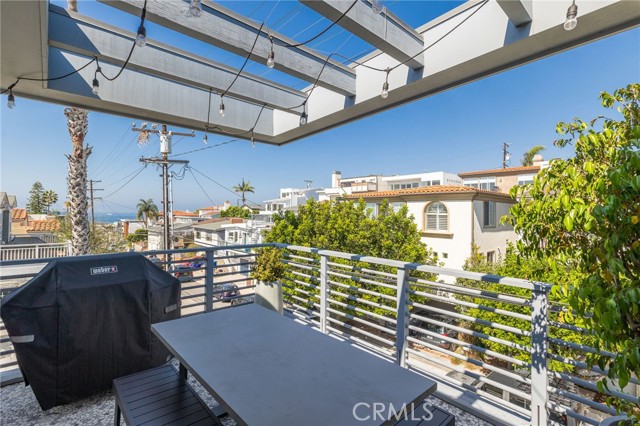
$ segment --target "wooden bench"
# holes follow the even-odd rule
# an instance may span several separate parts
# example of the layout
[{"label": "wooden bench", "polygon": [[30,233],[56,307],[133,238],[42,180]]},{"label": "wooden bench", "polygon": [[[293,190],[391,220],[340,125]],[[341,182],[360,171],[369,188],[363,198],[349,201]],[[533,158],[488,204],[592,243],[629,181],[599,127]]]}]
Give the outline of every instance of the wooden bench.
[{"label": "wooden bench", "polygon": [[119,378],[114,380],[113,385],[115,400],[115,410],[114,425],[119,426],[121,414],[128,426],[134,426],[144,424],[146,426],[163,425],[182,426],[186,425],[203,426],[222,425],[219,419],[207,406],[186,380],[186,371],[181,369],[180,373],[172,366],[168,364],[162,366]]},{"label": "wooden bench", "polygon": [[422,404],[415,408],[413,412],[395,424],[395,426],[455,426],[455,416],[440,408]]}]

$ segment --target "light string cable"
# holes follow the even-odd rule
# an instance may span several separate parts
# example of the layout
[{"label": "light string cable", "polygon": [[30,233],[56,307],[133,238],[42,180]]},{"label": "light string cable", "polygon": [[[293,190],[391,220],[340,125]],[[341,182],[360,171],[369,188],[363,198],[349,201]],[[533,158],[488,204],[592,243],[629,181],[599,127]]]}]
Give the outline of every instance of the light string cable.
[{"label": "light string cable", "polygon": [[[205,178],[224,189],[229,192],[237,196],[237,192],[221,184],[203,173],[197,169],[193,167],[189,166],[189,169],[195,171]],[[255,201],[245,197],[246,200],[256,205],[260,205],[260,203],[256,203]]]},{"label": "light string cable", "polygon": [[[122,72],[127,65],[129,61],[135,46],[135,42],[123,66],[116,76],[112,79],[102,73],[99,66],[98,58],[95,57],[81,67],[61,76],[46,78],[41,78],[19,77],[7,89],[3,90],[0,94],[4,94],[7,92],[11,92],[14,87],[21,81],[30,81],[43,82],[54,81],[66,78],[78,73],[83,70],[91,64],[95,62],[97,63],[97,67],[95,77],[98,72],[108,80],[112,81],[119,77]],[[145,21],[146,7],[147,0],[145,0],[141,15],[141,27]]]}]

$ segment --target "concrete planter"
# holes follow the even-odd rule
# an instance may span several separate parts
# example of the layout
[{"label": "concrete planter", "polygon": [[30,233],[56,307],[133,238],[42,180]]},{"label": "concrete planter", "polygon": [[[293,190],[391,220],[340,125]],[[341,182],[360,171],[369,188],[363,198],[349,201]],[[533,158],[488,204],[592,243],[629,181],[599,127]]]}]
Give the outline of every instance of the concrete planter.
[{"label": "concrete planter", "polygon": [[272,282],[266,283],[259,281],[255,288],[255,303],[272,310],[282,315],[283,313],[283,304],[282,287],[280,282]]}]

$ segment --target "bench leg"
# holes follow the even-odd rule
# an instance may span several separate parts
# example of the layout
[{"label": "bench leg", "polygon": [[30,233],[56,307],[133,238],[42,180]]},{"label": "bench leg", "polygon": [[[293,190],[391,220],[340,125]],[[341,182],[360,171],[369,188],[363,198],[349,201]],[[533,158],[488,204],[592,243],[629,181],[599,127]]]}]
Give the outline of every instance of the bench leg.
[{"label": "bench leg", "polygon": [[117,402],[116,402],[115,406],[114,421],[114,426],[120,426],[121,411],[119,406]]}]

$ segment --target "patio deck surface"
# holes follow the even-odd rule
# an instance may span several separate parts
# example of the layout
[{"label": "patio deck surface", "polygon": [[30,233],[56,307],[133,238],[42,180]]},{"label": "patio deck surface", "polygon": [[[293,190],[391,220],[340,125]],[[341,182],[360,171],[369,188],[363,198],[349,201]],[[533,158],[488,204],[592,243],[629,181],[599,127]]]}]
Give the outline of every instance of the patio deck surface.
[{"label": "patio deck surface", "polygon": [[[45,412],[41,410],[30,387],[25,387],[23,382],[0,388],[0,425],[15,426],[100,426],[113,424],[114,406],[114,400],[112,391],[106,391],[89,398],[68,405],[55,407]],[[473,416],[434,397],[429,397],[427,403],[438,406],[456,415],[456,426],[486,426],[490,424]],[[188,380],[211,408],[218,404],[191,375]],[[225,426],[232,426],[236,424],[231,418],[226,417],[222,419]],[[287,409],[285,404],[282,409]]]}]

